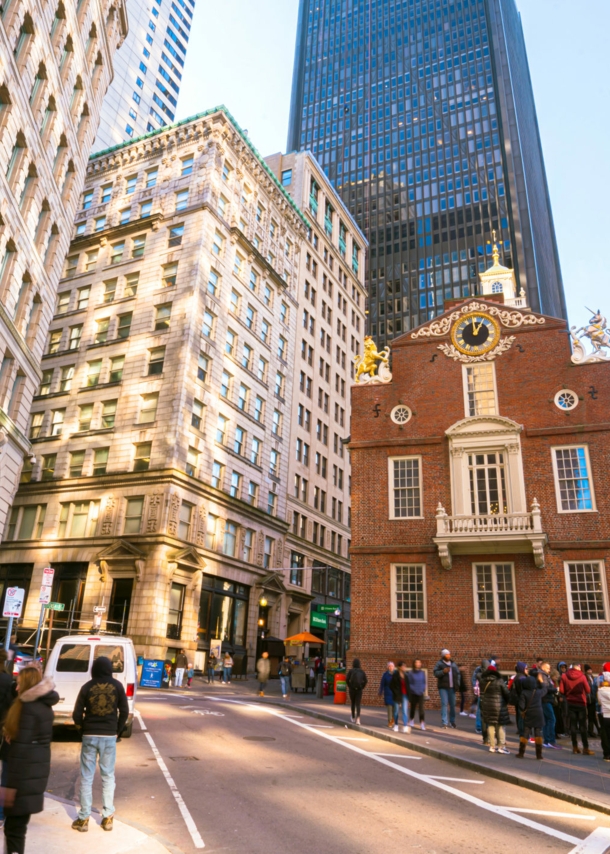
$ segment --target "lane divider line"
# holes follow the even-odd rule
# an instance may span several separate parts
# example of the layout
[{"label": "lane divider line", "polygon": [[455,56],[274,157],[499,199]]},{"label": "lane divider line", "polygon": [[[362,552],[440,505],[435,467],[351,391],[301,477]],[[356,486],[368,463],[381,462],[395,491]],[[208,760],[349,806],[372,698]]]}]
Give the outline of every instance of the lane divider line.
[{"label": "lane divider line", "polygon": [[575,814],[564,812],[540,810],[514,807],[504,807],[505,810],[516,812],[556,817],[594,821],[596,820],[597,816],[593,815]]},{"label": "lane divider line", "polygon": [[606,827],[599,827],[577,845],[569,854],[604,854],[610,845],[610,828]]},{"label": "lane divider line", "polygon": [[194,821],[172,777],[143,720],[140,712],[137,709],[134,714],[150,746],[154,756],[176,802],[191,836],[194,846],[200,850],[206,847]]},{"label": "lane divider line", "polygon": [[406,759],[419,761],[423,758],[420,756],[415,756],[407,754],[404,755],[392,753],[385,753],[375,752],[371,751],[372,755],[392,757],[396,759]]},{"label": "lane divider line", "polygon": [[[288,719],[290,723],[320,737],[354,752],[374,760],[405,775],[452,795],[457,798],[468,802],[475,806],[547,835],[563,841],[577,847],[569,854],[581,854],[581,850],[587,854],[601,854],[606,849],[593,849],[577,848],[585,842],[579,838],[554,828],[549,827],[517,814],[482,800],[471,794],[452,787],[439,780],[436,780],[391,762],[386,758],[372,753],[353,744],[299,722]],[[280,719],[284,716],[267,706],[247,703],[237,700],[231,700],[218,697],[218,701],[263,710]],[[606,847],[610,841],[609,836]]]},{"label": "lane divider line", "polygon": [[[474,780],[472,779],[452,777],[433,775],[424,775],[433,780],[443,780],[457,782],[474,784],[483,785],[485,781]],[[525,812],[530,812],[529,810],[525,810]]]}]

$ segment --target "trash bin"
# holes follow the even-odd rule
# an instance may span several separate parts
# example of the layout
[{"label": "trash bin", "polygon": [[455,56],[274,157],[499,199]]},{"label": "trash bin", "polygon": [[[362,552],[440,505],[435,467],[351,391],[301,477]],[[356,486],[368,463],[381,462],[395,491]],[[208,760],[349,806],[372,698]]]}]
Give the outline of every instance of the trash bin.
[{"label": "trash bin", "polygon": [[335,674],[334,685],[334,704],[345,704],[347,697],[346,672],[344,671]]}]

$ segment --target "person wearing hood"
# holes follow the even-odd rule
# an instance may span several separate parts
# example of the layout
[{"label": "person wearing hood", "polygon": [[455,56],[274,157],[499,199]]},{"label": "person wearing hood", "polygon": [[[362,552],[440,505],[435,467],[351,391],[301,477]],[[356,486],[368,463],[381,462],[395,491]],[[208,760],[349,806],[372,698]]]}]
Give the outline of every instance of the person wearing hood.
[{"label": "person wearing hood", "polygon": [[[567,736],[570,731],[570,726],[567,705],[564,694],[558,693],[558,708],[556,732],[556,737]],[[557,665],[558,676],[557,683],[559,685],[562,676],[568,669],[568,664],[564,661],[559,661]]]},{"label": "person wearing hood", "polygon": [[[479,681],[480,691],[481,713],[488,732],[489,746],[489,751],[504,754],[510,753],[505,744],[505,727],[511,722],[507,704],[509,697],[509,692],[500,673],[495,665],[491,665],[482,673]],[[497,748],[496,745],[496,734],[497,736]]]},{"label": "person wearing hood", "polygon": [[594,752],[589,749],[587,727],[587,708],[588,696],[591,690],[588,680],[582,671],[580,664],[573,664],[561,677],[559,691],[565,698],[568,710],[573,753],[577,754],[582,752],[578,746],[577,733],[580,731],[583,746],[582,753],[586,755],[594,755]]},{"label": "person wearing hood", "polygon": [[102,785],[102,830],[111,831],[113,827],[115,778],[116,745],[128,719],[129,709],[124,686],[112,676],[113,668],[111,660],[102,655],[93,662],[91,673],[92,678],[82,686],[76,701],[73,716],[74,723],[82,735],[80,766],[80,810],[71,828],[86,833],[92,806],[92,787],[98,756]]},{"label": "person wearing hood", "polygon": [[5,815],[4,830],[7,851],[13,854],[24,854],[27,828],[31,815],[44,811],[44,795],[50,774],[52,733],[54,716],[52,707],[60,700],[52,679],[42,676],[38,667],[28,666],[19,671],[17,687],[18,695],[8,710],[4,724],[3,735],[8,747],[2,792]]},{"label": "person wearing hood", "polygon": [[544,727],[544,715],[541,701],[547,692],[547,686],[543,674],[534,669],[530,674],[526,665],[523,677],[517,676],[515,680],[518,698],[517,711],[523,722],[523,733],[520,737],[520,744],[517,758],[523,758],[530,735],[533,729],[535,743],[536,759],[542,760],[542,748],[543,744],[542,731]]},{"label": "person wearing hood", "polygon": [[390,661],[387,664],[387,668],[381,678],[378,692],[378,696],[382,697],[387,710],[388,720],[388,728],[392,728],[394,725],[394,700],[390,685],[395,668],[394,662]]},{"label": "person wearing hood", "polygon": [[600,727],[600,733],[604,760],[610,763],[610,662],[606,662],[603,666],[602,674],[596,679],[597,689],[596,695],[599,712],[598,719]]},{"label": "person wearing hood", "polygon": [[364,671],[361,667],[361,661],[356,657],[353,661],[352,667],[347,674],[346,679],[346,683],[350,694],[352,722],[360,725],[360,721],[361,703],[363,691],[368,681],[367,677]]}]

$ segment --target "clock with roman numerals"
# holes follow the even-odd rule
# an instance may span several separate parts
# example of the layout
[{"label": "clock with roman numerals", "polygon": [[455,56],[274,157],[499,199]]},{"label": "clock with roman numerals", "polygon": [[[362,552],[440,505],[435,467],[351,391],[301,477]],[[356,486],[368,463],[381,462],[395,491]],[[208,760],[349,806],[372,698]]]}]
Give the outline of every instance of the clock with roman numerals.
[{"label": "clock with roman numerals", "polygon": [[495,318],[484,312],[470,312],[458,320],[453,326],[451,332],[451,338],[454,345],[460,352],[466,355],[477,356],[485,354],[494,348],[500,340],[500,327]]}]

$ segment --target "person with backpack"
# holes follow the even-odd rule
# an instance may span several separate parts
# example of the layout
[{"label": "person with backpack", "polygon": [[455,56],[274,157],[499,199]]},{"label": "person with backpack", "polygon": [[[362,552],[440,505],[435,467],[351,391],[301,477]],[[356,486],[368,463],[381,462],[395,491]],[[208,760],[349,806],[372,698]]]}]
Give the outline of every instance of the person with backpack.
[{"label": "person with backpack", "polygon": [[392,728],[394,725],[394,701],[392,692],[390,686],[391,681],[395,668],[394,662],[390,661],[387,664],[387,668],[381,678],[378,694],[378,696],[383,698],[387,710],[388,720],[388,728]]},{"label": "person with backpack", "polygon": [[391,680],[390,687],[393,695],[394,703],[394,723],[393,730],[397,732],[399,727],[399,715],[402,710],[402,732],[407,733],[411,733],[411,728],[408,724],[409,719],[408,708],[408,701],[409,685],[407,677],[407,666],[405,662],[399,661]]},{"label": "person with backpack", "polygon": [[521,717],[523,724],[523,733],[520,737],[520,743],[517,758],[523,758],[532,730],[534,735],[536,759],[541,760],[543,742],[542,733],[544,726],[544,715],[542,705],[542,700],[547,691],[547,686],[542,673],[534,669],[531,674],[526,665],[522,676],[517,676],[515,683],[515,688],[518,697],[517,714]]},{"label": "person with backpack", "polygon": [[356,658],[353,660],[352,669],[347,673],[346,682],[349,691],[351,703],[351,716],[352,722],[360,725],[361,702],[363,691],[368,682],[366,674],[362,668],[360,660]]},{"label": "person with backpack", "polygon": [[509,697],[509,692],[500,673],[495,665],[490,665],[481,675],[479,684],[480,688],[481,714],[487,728],[489,743],[489,751],[504,754],[510,753],[505,744],[505,727],[511,722],[507,704]]},{"label": "person with backpack", "polygon": [[289,657],[286,655],[280,663],[278,673],[280,680],[283,699],[289,698],[290,684],[290,677],[292,672],[292,668]]},{"label": "person with backpack", "polygon": [[[567,705],[573,754],[595,755],[589,748],[587,726],[587,708],[588,696],[591,690],[588,680],[582,671],[580,664],[573,664],[561,677],[559,691],[565,698]],[[583,747],[582,752],[578,746],[577,734],[580,730]]]}]

